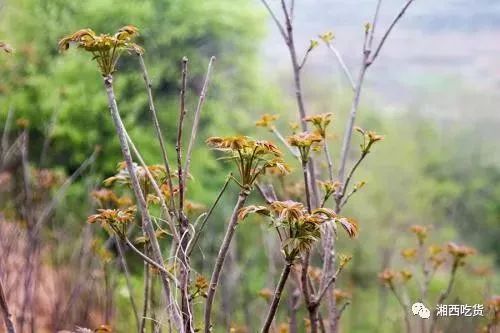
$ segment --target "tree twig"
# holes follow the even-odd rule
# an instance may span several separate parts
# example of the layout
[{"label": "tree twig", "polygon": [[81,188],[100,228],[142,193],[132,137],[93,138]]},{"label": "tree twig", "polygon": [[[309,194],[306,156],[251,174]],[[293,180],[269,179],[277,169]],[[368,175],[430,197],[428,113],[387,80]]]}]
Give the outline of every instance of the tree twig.
[{"label": "tree twig", "polygon": [[276,16],[272,9],[270,7],[266,0],[261,0],[261,1],[269,13],[271,17],[277,26],[279,30],[280,33],[285,40],[288,38],[284,28],[277,17]]},{"label": "tree twig", "polygon": [[121,240],[117,239],[116,242],[117,247],[120,259],[120,261],[122,268],[124,272],[126,283],[129,295],[129,298],[133,313],[136,321],[137,329],[140,330],[140,321],[137,308],[133,294],[133,290],[130,279],[130,274],[125,255],[121,242]]},{"label": "tree twig", "polygon": [[201,223],[200,227],[198,231],[195,235],[190,247],[188,251],[188,255],[190,256],[206,224],[206,223],[210,217],[225,191],[231,179],[232,174],[230,173],[226,179],[226,180],[224,184],[216,198],[216,199],[205,216]]},{"label": "tree twig", "polygon": [[99,152],[99,148],[95,148],[93,152],[73,173],[60,187],[50,203],[42,212],[36,222],[35,227],[34,225],[35,232],[38,232],[42,225],[50,215],[56,207],[57,205],[66,193],[68,189],[76,180],[88,167],[94,163],[97,156]]},{"label": "tree twig", "polygon": [[147,165],[143,159],[140,153],[131,139],[123,123],[122,122],[122,127],[126,136],[131,149],[134,154],[139,161],[140,165],[144,168],[146,174],[152,186],[160,201],[160,206],[166,219],[175,241],[179,241],[179,236],[176,228],[173,221],[165,202],[164,196],[159,187],[156,181],[150,171]]},{"label": "tree twig", "polygon": [[380,52],[391,32],[401,18],[402,18],[406,11],[413,2],[415,0],[408,0],[407,2],[402,8],[398,14],[392,22],[389,27],[384,34],[375,51],[370,61],[370,65],[377,58]]},{"label": "tree twig", "polygon": [[[180,220],[184,219],[183,215],[184,205],[184,185],[182,163],[182,134],[184,119],[186,114],[185,101],[185,97],[187,82],[187,73],[188,59],[185,57],[183,57],[182,62],[182,70],[181,87],[179,95],[180,105],[178,125],[177,138],[176,144],[177,160],[178,175],[179,183],[179,210],[178,215]],[[182,224],[182,221],[179,222]]]},{"label": "tree twig", "polygon": [[[149,108],[152,116],[154,126],[159,143],[161,148],[162,156],[166,171],[167,175],[167,181],[169,188],[170,193],[173,193],[172,177],[166,148],[165,146],[163,137],[156,110],[154,103],[152,92],[152,83],[149,76],[144,60],[142,53],[138,53],[141,68],[145,84],[148,97]],[[173,195],[171,195],[171,208],[175,210],[175,199]]]},{"label": "tree twig", "polygon": [[175,276],[166,269],[163,265],[159,264],[154,260],[142,252],[131,242],[129,238],[123,235],[122,234],[122,238],[130,249],[135,253],[140,256],[143,260],[157,269],[161,272],[165,273],[173,282],[177,284],[179,283]]},{"label": "tree twig", "polygon": [[292,265],[291,261],[286,263],[282,272],[273,297],[265,322],[261,331],[263,333],[268,333],[270,329],[272,323],[277,311],[281,298],[282,293],[290,272]]},{"label": "tree twig", "polygon": [[402,300],[400,296],[397,292],[393,284],[390,284],[389,287],[395,297],[400,305],[404,314],[404,318],[405,322],[406,332],[408,333],[412,332],[410,330],[410,320],[408,314],[408,304],[405,304],[403,300]]},{"label": "tree twig", "polygon": [[[142,219],[142,224],[144,232],[150,239],[152,255],[154,260],[159,266],[164,268],[163,263],[163,258],[158,241],[156,237],[155,232],[147,207],[146,201],[143,194],[135,171],[126,136],[123,128],[121,119],[115,97],[113,86],[113,79],[110,74],[104,78],[104,85],[106,89],[110,111],[120,143],[122,154],[125,160],[130,177],[135,196],[138,204],[138,209]],[[183,333],[182,320],[173,301],[167,274],[161,270],[160,273],[163,289],[168,306],[171,307],[171,312],[175,325]]]},{"label": "tree twig", "polygon": [[8,304],[6,298],[3,286],[1,279],[0,280],[0,309],[2,313],[7,333],[16,333],[16,331],[13,322],[11,318],[12,316],[9,310]]},{"label": "tree twig", "polygon": [[199,97],[197,106],[195,111],[191,134],[186,155],[185,168],[184,166],[185,181],[189,173],[192,154],[196,140],[199,124],[201,113],[206,97],[210,80],[211,71],[216,58],[212,56],[210,59],[207,69],[204,82]]},{"label": "tree twig", "polygon": [[340,65],[343,72],[349,83],[352,90],[354,91],[356,90],[356,86],[352,76],[342,56],[338,50],[330,43],[329,42],[325,42],[325,43],[335,56]]},{"label": "tree twig", "polygon": [[[450,277],[446,288],[440,295],[436,303],[438,305],[442,304],[449,295],[451,292],[455,279],[457,270],[459,266],[459,262],[456,258],[453,263],[452,268],[450,273]],[[436,329],[437,317],[434,313],[433,313],[430,326],[430,333],[434,333]]]},{"label": "tree twig", "polygon": [[0,149],[1,147],[1,154],[4,158],[9,146],[9,140],[10,128],[12,124],[12,121],[14,113],[14,108],[10,105],[8,111],[7,115],[2,136],[1,144]]},{"label": "tree twig", "polygon": [[248,190],[242,190],[238,196],[238,200],[234,208],[221,246],[215,263],[214,268],[210,282],[207,297],[204,318],[205,327],[204,329],[205,333],[210,333],[212,328],[211,317],[212,308],[216,291],[223,265],[229,249],[230,244],[235,232],[238,221],[238,212],[244,205],[249,194]]}]

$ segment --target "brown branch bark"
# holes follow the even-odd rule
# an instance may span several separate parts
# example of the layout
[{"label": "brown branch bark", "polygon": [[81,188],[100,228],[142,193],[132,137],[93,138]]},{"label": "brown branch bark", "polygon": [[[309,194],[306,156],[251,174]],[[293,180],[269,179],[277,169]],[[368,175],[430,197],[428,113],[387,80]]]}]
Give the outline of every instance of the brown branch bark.
[{"label": "brown branch bark", "polygon": [[[156,237],[155,232],[147,207],[146,201],[140,187],[130,152],[127,140],[122,124],[113,88],[113,77],[109,75],[104,78],[104,84],[108,99],[109,108],[115,127],[124,159],[128,170],[134,192],[138,205],[138,210],[142,219],[142,225],[144,232],[150,239],[152,255],[155,262],[163,268],[163,258],[158,241]],[[177,328],[183,333],[182,321],[172,298],[170,286],[167,275],[162,271],[160,271],[161,279],[166,302],[171,314],[173,320]]]},{"label": "brown branch bark", "polygon": [[[142,54],[138,53],[141,68],[143,77],[146,87],[148,98],[149,107],[152,117],[154,126],[158,140],[160,145],[162,156],[166,171],[167,175],[167,181],[169,188],[170,193],[173,193],[173,189],[172,178],[168,157],[163,137],[158,118],[156,109],[153,98],[152,91],[152,85]],[[172,209],[175,209],[175,200],[172,194],[170,203]]]},{"label": "brown branch bark", "polygon": [[[459,263],[457,259],[455,259],[453,263],[452,268],[450,273],[450,277],[446,288],[440,295],[436,303],[437,305],[442,304],[449,295],[451,292],[455,279],[458,267],[459,267]],[[434,333],[436,329],[437,317],[433,312],[431,319],[430,329],[430,333]]]},{"label": "brown branch bark", "polygon": [[291,270],[292,264],[291,262],[287,262],[285,265],[280,277],[278,284],[274,293],[273,299],[268,312],[265,322],[261,331],[263,333],[268,333],[270,329],[272,323],[277,311],[281,298],[283,290]]},{"label": "brown branch bark", "polygon": [[223,265],[229,249],[230,244],[235,232],[238,222],[238,212],[244,205],[249,194],[248,190],[242,190],[238,196],[238,200],[233,210],[233,212],[217,257],[211,279],[207,296],[205,311],[204,313],[205,333],[208,333],[212,331],[211,314],[216,291]]},{"label": "brown branch bark", "polygon": [[182,60],[182,70],[181,87],[179,96],[180,104],[178,127],[176,146],[177,158],[177,163],[179,190],[179,206],[178,210],[179,228],[180,239],[178,255],[180,262],[180,279],[181,301],[181,311],[183,322],[185,332],[194,332],[192,317],[192,310],[190,304],[189,297],[190,265],[187,253],[188,244],[190,239],[189,234],[189,221],[184,212],[185,187],[187,174],[183,173],[182,152],[182,142],[183,126],[186,113],[185,100],[187,81],[188,60],[185,56]]}]

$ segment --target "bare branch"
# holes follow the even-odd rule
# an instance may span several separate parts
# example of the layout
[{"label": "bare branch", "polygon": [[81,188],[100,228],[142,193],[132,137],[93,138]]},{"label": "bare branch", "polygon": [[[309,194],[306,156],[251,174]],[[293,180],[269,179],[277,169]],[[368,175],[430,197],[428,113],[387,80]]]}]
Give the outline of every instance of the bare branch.
[{"label": "bare branch", "polygon": [[370,52],[372,47],[375,32],[378,22],[379,14],[382,2],[382,0],[378,0],[377,3],[374,15],[370,29],[369,34],[368,43],[367,47]]},{"label": "bare branch", "polygon": [[53,112],[52,116],[50,120],[45,133],[45,137],[42,145],[42,149],[40,155],[40,166],[44,166],[47,156],[51,141],[54,130],[55,127],[57,123],[60,110],[60,108],[56,108]]},{"label": "bare branch", "polygon": [[406,11],[413,2],[415,0],[408,0],[407,2],[402,8],[398,14],[392,22],[389,27],[384,34],[375,51],[368,64],[372,64],[374,61],[378,56],[388,37],[393,29],[401,18],[402,18]]},{"label": "bare branch", "polygon": [[282,293],[290,272],[293,263],[287,262],[285,265],[274,293],[273,299],[270,307],[263,327],[261,331],[263,333],[268,333],[278,308],[281,298]]},{"label": "bare branch", "polygon": [[335,56],[340,65],[343,72],[346,77],[347,78],[352,89],[354,91],[356,90],[356,86],[349,69],[348,68],[342,56],[338,50],[330,43],[326,43],[327,46],[332,52]]},{"label": "bare branch", "polygon": [[[138,55],[143,76],[146,87],[148,98],[149,108],[152,116],[153,122],[158,140],[161,148],[162,156],[166,171],[167,175],[167,181],[169,188],[170,193],[173,193],[172,179],[168,157],[164,141],[159,122],[157,115],[156,106],[155,108],[152,92],[152,83],[149,76],[142,54],[138,52]],[[171,197],[171,208],[174,209],[175,207],[175,200],[173,194]]]},{"label": "bare branch", "polygon": [[154,190],[160,201],[160,207],[162,208],[163,216],[167,219],[167,223],[169,226],[171,233],[173,234],[174,240],[178,241],[179,237],[173,221],[165,202],[164,196],[156,181],[152,175],[147,165],[143,159],[140,153],[131,139],[126,129],[122,122],[122,126],[124,130],[125,135],[132,151],[136,157],[139,161],[140,165],[144,168],[146,174]]},{"label": "bare branch", "polygon": [[278,28],[280,33],[286,42],[288,39],[287,34],[285,30],[280,22],[276,16],[273,11],[270,7],[266,0],[261,0],[261,1],[266,8]]},{"label": "bare branch", "polygon": [[94,163],[97,156],[99,152],[99,148],[95,148],[93,152],[75,171],[60,187],[50,203],[42,212],[36,222],[34,227],[35,232],[38,232],[41,226],[46,220],[50,215],[56,207],[59,202],[66,193],[68,189],[75,181],[88,167]]},{"label": "bare branch", "polygon": [[151,258],[146,255],[138,249],[134,245],[128,238],[129,237],[123,237],[123,239],[127,245],[132,251],[138,255],[146,262],[165,274],[176,284],[179,284],[175,276],[172,275],[164,266],[159,264]]},{"label": "bare branch", "polygon": [[205,100],[208,88],[211,73],[214,62],[216,58],[215,57],[211,57],[208,65],[202,89],[199,97],[197,106],[195,111],[191,135],[186,156],[186,160],[184,169],[184,173],[186,176],[184,180],[184,184],[189,172],[190,166],[192,153],[195,143],[196,137],[198,132],[199,122],[203,105]]},{"label": "bare branch", "polygon": [[271,131],[276,135],[276,136],[285,146],[291,153],[294,157],[298,158],[300,155],[297,149],[293,147],[290,146],[287,141],[277,129],[275,126],[270,126]]},{"label": "bare branch", "polygon": [[317,296],[313,302],[315,303],[313,304],[319,304],[329,288],[337,279],[343,268],[342,264],[341,266],[340,264],[337,270],[334,275],[329,278],[328,280],[323,286],[318,293]]},{"label": "bare branch", "polygon": [[397,292],[392,282],[389,286],[389,287],[399,304],[404,314],[405,325],[407,333],[410,333],[410,320],[408,315],[408,311],[409,305],[405,303],[401,297]]},{"label": "bare branch", "polygon": [[338,176],[339,181],[342,183],[344,182],[344,175],[349,152],[351,141],[352,134],[359,104],[361,95],[362,88],[366,72],[368,68],[367,64],[369,53],[366,49],[366,40],[368,36],[365,32],[365,38],[362,63],[355,88],[356,87],[350,110],[350,115],[347,122],[344,135],[340,158],[340,164]]},{"label": "bare branch", "polygon": [[185,57],[183,57],[182,62],[182,72],[181,87],[179,96],[180,104],[179,116],[177,136],[176,146],[177,158],[178,175],[179,191],[179,211],[178,213],[179,219],[183,219],[184,199],[184,189],[185,181],[183,180],[182,155],[182,134],[184,119],[186,114],[185,101],[185,95],[187,83],[187,73],[188,59]]},{"label": "bare branch", "polygon": [[356,170],[368,154],[368,152],[364,151],[363,151],[360,156],[359,158],[353,166],[349,173],[345,182],[342,186],[342,188],[341,192],[337,198],[335,199],[339,200],[342,199],[345,195],[348,186]]},{"label": "bare branch", "polygon": [[338,311],[337,318],[338,321],[341,317],[343,313],[346,309],[351,303],[350,301],[346,301],[340,308]]},{"label": "bare branch", "polygon": [[202,232],[204,228],[206,223],[210,217],[221,198],[227,187],[231,179],[232,174],[230,173],[226,179],[226,180],[216,199],[205,216],[198,231],[195,236],[188,251],[188,256],[190,256]]},{"label": "bare branch", "polygon": [[116,242],[117,247],[120,259],[120,261],[122,268],[124,272],[127,288],[129,294],[129,298],[134,316],[136,321],[137,329],[140,329],[140,321],[136,304],[135,303],[134,295],[133,294],[133,290],[130,279],[130,274],[124,251],[121,242],[121,240],[117,239]]},{"label": "bare branch", "polygon": [[0,149],[1,147],[1,155],[5,157],[5,155],[8,149],[9,145],[9,137],[8,137],[12,123],[12,121],[14,113],[14,109],[11,105],[8,110],[7,117],[5,122],[4,129],[2,136],[1,144]]},{"label": "bare branch", "polygon": [[238,200],[234,208],[222,243],[217,256],[210,282],[208,292],[204,316],[205,333],[210,333],[212,329],[211,318],[211,313],[215,295],[223,265],[229,249],[230,244],[235,232],[238,220],[238,211],[244,206],[249,194],[247,190],[242,190],[238,196]]},{"label": "bare branch", "polygon": [[[459,267],[459,260],[455,259],[452,266],[451,270],[450,275],[446,289],[441,293],[436,303],[437,304],[442,304],[449,295],[451,292],[455,279],[458,267]],[[429,332],[434,333],[435,332],[437,319],[436,315],[433,313]]]},{"label": "bare branch", "polygon": [[329,179],[332,183],[334,179],[333,161],[329,150],[329,149],[326,138],[324,140],[324,147],[323,145],[326,161],[327,161],[328,169],[328,173]]},{"label": "bare branch", "polygon": [[9,310],[8,304],[6,298],[3,286],[1,279],[0,280],[0,310],[2,313],[6,330],[7,333],[16,333],[16,331],[13,323],[11,318],[12,316]]},{"label": "bare branch", "polygon": [[[137,202],[137,206],[142,219],[142,224],[144,232],[150,239],[152,253],[154,261],[163,268],[163,258],[159,244],[155,234],[155,230],[152,223],[150,215],[148,211],[146,201],[141,189],[134,167],[123,125],[119,112],[113,88],[113,79],[111,74],[103,78],[108,100],[110,111],[119,140],[122,152],[130,177],[133,189]],[[168,274],[162,270],[160,274],[167,305],[171,306],[173,300],[170,288],[170,284],[167,278]],[[172,308],[172,318],[177,328],[182,330],[182,319],[175,304]]]}]

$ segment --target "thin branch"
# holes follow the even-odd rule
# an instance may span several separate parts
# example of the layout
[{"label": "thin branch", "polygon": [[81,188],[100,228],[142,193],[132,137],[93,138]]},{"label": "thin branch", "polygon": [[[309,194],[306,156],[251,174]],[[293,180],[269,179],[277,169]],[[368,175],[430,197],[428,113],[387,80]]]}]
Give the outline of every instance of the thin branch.
[{"label": "thin branch", "polygon": [[134,316],[136,321],[137,329],[140,330],[140,321],[137,308],[133,294],[133,290],[130,279],[130,274],[125,255],[121,242],[118,238],[116,241],[116,243],[120,259],[120,261],[122,268],[124,272],[126,283],[129,295],[129,298]]},{"label": "thin branch", "polygon": [[9,310],[8,304],[6,298],[3,285],[1,279],[0,280],[0,309],[2,313],[7,333],[16,333],[16,331],[13,323],[11,318],[12,316]]},{"label": "thin branch", "polygon": [[291,153],[294,157],[298,158],[300,155],[297,149],[289,145],[289,144],[285,138],[283,136],[278,130],[275,126],[270,126],[271,131],[276,135],[276,136],[285,146]]},{"label": "thin branch", "polygon": [[146,174],[152,186],[160,201],[160,207],[162,208],[163,214],[167,220],[167,225],[168,223],[171,233],[173,234],[174,240],[178,241],[179,236],[176,228],[173,221],[165,202],[164,196],[156,181],[152,175],[148,167],[142,157],[140,153],[131,139],[123,123],[122,124],[123,130],[131,149],[136,157],[139,161],[140,165],[144,168]]},{"label": "thin branch", "polygon": [[362,153],[359,158],[350,171],[347,178],[345,182],[342,186],[341,198],[344,197],[347,188],[356,170],[364,159],[368,154],[368,152],[362,152]]},{"label": "thin branch", "polygon": [[317,296],[314,301],[315,304],[319,304],[329,288],[337,279],[343,268],[343,266],[339,266],[337,270],[333,276],[331,276],[329,280],[324,285],[322,289],[321,288],[317,295]]},{"label": "thin branch", "polygon": [[14,109],[11,105],[9,107],[6,120],[4,127],[4,130],[2,135],[1,146],[0,145],[1,151],[1,155],[4,156],[8,149],[9,145],[9,134],[12,123],[14,113]]},{"label": "thin branch", "polygon": [[285,265],[274,293],[273,299],[268,312],[265,322],[261,331],[263,333],[268,333],[270,329],[272,323],[277,311],[281,298],[282,293],[290,272],[292,266],[292,262],[287,262]]},{"label": "thin branch", "polygon": [[232,174],[230,173],[226,178],[226,180],[218,195],[217,195],[216,199],[205,216],[201,223],[201,225],[198,231],[195,235],[190,247],[188,251],[188,256],[190,256],[207,222],[221,198],[225,191],[231,179]]},{"label": "thin branch", "polygon": [[382,2],[382,0],[378,0],[377,3],[369,34],[368,43],[367,47],[369,51],[371,51],[376,27],[378,23],[379,15]]},{"label": "thin branch", "polygon": [[[152,116],[153,122],[158,140],[161,148],[162,156],[166,171],[167,175],[167,180],[169,188],[170,193],[173,193],[172,177],[167,153],[156,110],[154,103],[152,92],[152,85],[142,54],[138,52],[138,55],[143,76],[146,87],[148,98],[149,108]],[[173,210],[175,207],[175,200],[173,194],[171,197],[171,206]]]},{"label": "thin branch", "polygon": [[290,17],[293,22],[294,16],[295,4],[295,0],[291,0],[290,3],[291,1],[290,6]]},{"label": "thin branch", "polygon": [[415,0],[408,0],[408,1],[402,8],[398,14],[392,22],[389,27],[384,34],[375,51],[372,57],[369,62],[370,64],[374,62],[374,61],[378,56],[388,37],[393,29],[401,18],[402,18],[406,11],[413,2]]},{"label": "thin branch", "polygon": [[350,301],[346,301],[340,308],[338,311],[337,318],[337,320],[341,320],[340,319],[343,313],[346,309],[351,303]]},{"label": "thin branch", "polygon": [[38,232],[41,226],[55,209],[57,205],[66,193],[68,189],[85,170],[94,163],[99,152],[99,148],[95,148],[93,152],[74,172],[60,187],[50,203],[42,212],[36,222],[34,228],[35,232]]},{"label": "thin branch", "polygon": [[184,185],[182,163],[182,134],[184,119],[186,114],[185,101],[185,95],[187,83],[187,73],[188,59],[185,57],[183,57],[182,62],[182,72],[181,87],[179,96],[180,104],[179,116],[177,136],[176,146],[177,158],[178,175],[179,183],[179,211],[178,213],[179,219],[183,219],[184,201]]},{"label": "thin branch", "polygon": [[244,205],[248,197],[249,192],[245,190],[242,190],[239,195],[231,217],[215,263],[214,268],[209,286],[204,316],[204,329],[205,333],[209,333],[212,331],[211,316],[212,308],[216,291],[223,265],[229,249],[230,244],[235,232],[238,221],[238,212]]},{"label": "thin branch", "polygon": [[390,284],[389,287],[395,297],[400,305],[404,314],[404,316],[406,331],[408,333],[410,333],[410,320],[408,316],[408,309],[409,305],[405,303],[397,292],[393,284]]},{"label": "thin branch", "polygon": [[338,50],[330,43],[326,42],[327,47],[330,49],[335,56],[340,65],[343,72],[349,83],[352,90],[355,91],[356,89],[356,85],[352,76],[342,56]]},{"label": "thin branch", "polygon": [[55,126],[56,126],[58,119],[58,117],[60,110],[58,107],[53,113],[48,126],[46,130],[45,137],[42,145],[42,149],[40,155],[40,166],[44,166],[46,161],[47,156],[51,141]]},{"label": "thin branch", "polygon": [[171,280],[177,284],[179,283],[174,275],[167,270],[163,265],[161,265],[145,254],[136,247],[135,246],[129,239],[129,238],[125,236],[126,237],[121,237],[132,251],[138,255],[147,263],[151,265],[168,276]]},{"label": "thin branch", "polygon": [[302,70],[305,65],[309,55],[310,54],[312,49],[308,49],[304,55],[304,56],[299,66],[299,70]]},{"label": "thin branch", "polygon": [[[163,268],[163,257],[147,207],[147,204],[141,189],[130,153],[129,147],[120,116],[113,88],[113,79],[110,74],[104,78],[104,85],[106,90],[110,112],[112,117],[119,140],[123,156],[125,160],[138,206],[139,212],[142,218],[142,226],[145,233],[150,239],[152,253],[154,261]],[[170,288],[170,284],[168,280],[168,274],[164,271],[160,271],[161,280],[166,300],[169,307],[172,305],[172,316],[176,327],[182,331],[182,320],[175,304],[172,304],[173,301]]]},{"label": "thin branch", "polygon": [[[456,258],[453,263],[452,268],[450,273],[450,277],[446,288],[440,295],[436,303],[438,305],[442,304],[449,295],[451,292],[455,279],[458,267],[459,267],[459,262]],[[436,316],[433,312],[433,314],[430,327],[430,333],[435,333],[437,318]]]},{"label": "thin branch", "polygon": [[359,190],[357,189],[359,188],[355,187],[345,196],[345,199],[341,202],[339,207],[340,209],[344,207],[352,196],[353,195]]},{"label": "thin branch", "polygon": [[[341,151],[340,164],[338,176],[339,181],[342,183],[344,182],[344,175],[349,152],[351,141],[352,134],[359,104],[361,95],[362,87],[367,69],[367,61],[369,53],[365,51],[363,53],[363,60],[361,68],[357,80],[355,93],[353,99],[351,106],[349,118],[347,122]],[[367,37],[365,34],[365,41]]]},{"label": "thin branch", "polygon": [[188,177],[190,166],[192,154],[195,143],[196,137],[198,132],[199,122],[202,110],[206,96],[213,64],[216,58],[211,56],[206,73],[204,82],[199,97],[197,106],[195,111],[190,140],[187,151],[185,165],[184,169],[185,179]]},{"label": "thin branch", "polygon": [[288,39],[287,34],[284,28],[276,16],[273,11],[270,7],[266,0],[261,0],[262,3],[266,8],[278,28],[280,33],[285,40],[286,42]]},{"label": "thin branch", "polygon": [[1,153],[3,154],[0,158],[0,168],[3,168],[7,166],[7,162],[11,160],[17,154],[21,153],[22,156],[23,148],[24,133],[17,137],[10,147],[6,147],[9,148]]},{"label": "thin branch", "polygon": [[304,182],[305,191],[307,207],[309,213],[313,212],[312,211],[311,195],[309,189],[309,183],[312,182],[314,177],[311,176],[311,180],[309,180],[308,174],[307,161],[303,162],[302,163],[302,167]]},{"label": "thin branch", "polygon": [[324,147],[323,145],[326,161],[327,161],[328,169],[328,173],[329,179],[332,183],[334,181],[334,177],[333,162],[329,149],[328,144],[326,138],[324,140]]},{"label": "thin branch", "polygon": [[[141,321],[140,326],[139,333],[145,333],[146,328],[145,327],[146,319],[148,312],[149,301],[150,297],[151,285],[151,276],[148,264],[144,260],[144,284],[143,301],[143,305]],[[144,246],[144,252],[147,256],[147,249],[148,245],[146,243]]]}]

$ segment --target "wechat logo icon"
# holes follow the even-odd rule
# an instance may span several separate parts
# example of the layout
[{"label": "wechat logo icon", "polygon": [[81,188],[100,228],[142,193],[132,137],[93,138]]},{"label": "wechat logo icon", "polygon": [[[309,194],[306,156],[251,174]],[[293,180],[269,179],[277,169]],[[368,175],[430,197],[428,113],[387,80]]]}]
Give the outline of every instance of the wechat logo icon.
[{"label": "wechat logo icon", "polygon": [[417,302],[412,305],[412,313],[416,316],[417,314],[420,318],[424,319],[426,319],[430,318],[430,311],[423,303]]}]

